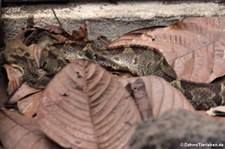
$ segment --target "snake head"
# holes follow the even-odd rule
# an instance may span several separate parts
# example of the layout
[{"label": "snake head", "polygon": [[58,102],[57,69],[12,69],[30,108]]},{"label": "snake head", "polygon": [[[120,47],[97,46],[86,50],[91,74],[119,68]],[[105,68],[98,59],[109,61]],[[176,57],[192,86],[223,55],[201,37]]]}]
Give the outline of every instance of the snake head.
[{"label": "snake head", "polygon": [[30,64],[30,61],[33,59],[32,56],[29,51],[29,48],[25,45],[19,40],[14,40],[6,42],[6,45],[3,52],[3,56],[7,64],[9,64],[16,68],[17,68],[22,72],[24,72],[24,67],[25,69],[26,65]]},{"label": "snake head", "polygon": [[29,48],[20,41],[18,40],[13,40],[11,41],[6,43],[5,49],[4,49],[3,53],[4,57],[9,64],[21,62],[23,61],[23,62],[27,63],[27,57],[31,59],[31,54],[29,52]]}]

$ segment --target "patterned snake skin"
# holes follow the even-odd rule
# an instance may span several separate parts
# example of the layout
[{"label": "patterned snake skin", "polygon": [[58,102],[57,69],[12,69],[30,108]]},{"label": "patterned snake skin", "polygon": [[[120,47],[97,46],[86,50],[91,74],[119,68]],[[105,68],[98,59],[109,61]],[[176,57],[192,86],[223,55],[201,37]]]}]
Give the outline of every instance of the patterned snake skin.
[{"label": "patterned snake skin", "polygon": [[178,80],[175,72],[171,66],[168,63],[165,58],[159,50],[150,47],[138,45],[134,45],[118,46],[117,47],[101,49],[97,48],[91,44],[87,44],[84,48],[79,47],[79,50],[75,50],[74,46],[70,44],[66,44],[59,46],[53,45],[45,49],[41,53],[40,60],[41,61],[37,62],[34,55],[30,51],[27,46],[22,43],[18,41],[14,41],[6,45],[4,52],[4,57],[7,63],[12,65],[20,70],[23,74],[23,80],[33,87],[40,88],[44,88],[53,76],[65,66],[68,62],[68,60],[79,59],[87,59],[97,63],[107,68],[118,71],[122,71],[129,72],[136,76],[156,75],[163,78],[169,82],[174,86],[180,90],[190,101],[195,108],[199,110],[204,110],[220,105],[224,105],[225,90],[225,86],[224,82],[220,83],[209,84],[205,83],[199,83],[183,80]]}]

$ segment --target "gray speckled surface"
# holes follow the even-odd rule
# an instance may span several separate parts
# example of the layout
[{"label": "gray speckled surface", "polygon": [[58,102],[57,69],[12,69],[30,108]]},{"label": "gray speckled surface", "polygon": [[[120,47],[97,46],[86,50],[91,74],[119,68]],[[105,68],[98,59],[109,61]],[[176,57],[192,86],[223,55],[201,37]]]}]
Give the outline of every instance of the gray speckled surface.
[{"label": "gray speckled surface", "polygon": [[88,25],[89,35],[91,39],[95,38],[101,35],[105,36],[109,39],[114,39],[119,36],[132,30],[145,27],[163,25],[167,25],[187,17],[204,16],[208,16],[221,15],[225,14],[225,7],[223,4],[198,2],[180,3],[171,4],[167,3],[152,1],[154,2],[121,2],[117,5],[101,2],[103,3],[72,3],[56,5],[23,5],[3,8],[3,18],[5,22],[5,28],[6,39],[10,38],[14,38],[16,34],[20,28],[25,26],[26,20],[28,16],[33,15],[35,19],[35,23],[40,26],[43,26],[47,24],[58,24],[51,10],[52,7],[62,23],[64,28],[71,31],[76,28],[84,22],[88,20],[90,23],[89,27]]},{"label": "gray speckled surface", "polygon": [[197,148],[204,149],[211,149],[215,148],[220,149],[225,149],[225,139],[224,141],[225,134],[225,120],[221,119],[222,120],[218,122],[214,121],[208,117],[198,114],[187,111],[181,110],[175,110],[166,112],[161,116],[157,118],[152,118],[144,122],[137,127],[135,132],[130,142],[131,149],[199,149]]}]

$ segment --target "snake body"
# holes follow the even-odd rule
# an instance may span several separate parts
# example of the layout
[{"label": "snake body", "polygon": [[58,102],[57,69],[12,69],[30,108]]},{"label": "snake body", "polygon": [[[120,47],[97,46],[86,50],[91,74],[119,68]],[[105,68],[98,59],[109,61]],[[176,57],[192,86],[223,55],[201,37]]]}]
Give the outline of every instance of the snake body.
[{"label": "snake body", "polygon": [[90,47],[87,53],[93,53],[91,57],[100,64],[105,67],[109,67],[113,69],[113,70],[126,71],[130,72],[135,75],[138,76],[155,75],[165,79],[178,89],[189,99],[193,106],[198,110],[206,110],[212,107],[225,104],[225,85],[224,81],[217,83],[212,84],[206,83],[199,83],[185,80],[181,80],[177,79],[176,71],[171,67],[168,63],[162,53],[157,49],[146,46],[138,45],[129,45],[125,46],[119,46],[111,48],[106,49],[107,52],[93,52]]},{"label": "snake body", "polygon": [[137,45],[133,45],[119,46],[111,48],[96,49],[92,44],[88,44],[83,48],[78,50],[74,50],[74,46],[70,44],[65,44],[59,47],[52,45],[45,49],[41,52],[40,61],[36,62],[34,57],[27,47],[21,42],[17,41],[12,43],[6,44],[4,52],[4,57],[7,63],[12,64],[18,68],[23,72],[23,80],[33,87],[40,88],[44,88],[55,74],[63,68],[67,64],[69,60],[78,59],[87,59],[97,63],[105,67],[113,70],[129,72],[136,76],[156,75],[163,78],[169,82],[174,86],[180,90],[190,101],[195,108],[199,110],[205,110],[216,106],[225,104],[225,86],[224,82],[211,84],[205,83],[199,83],[183,80],[178,80],[175,72],[171,66],[168,63],[162,53],[158,50],[147,46]]}]

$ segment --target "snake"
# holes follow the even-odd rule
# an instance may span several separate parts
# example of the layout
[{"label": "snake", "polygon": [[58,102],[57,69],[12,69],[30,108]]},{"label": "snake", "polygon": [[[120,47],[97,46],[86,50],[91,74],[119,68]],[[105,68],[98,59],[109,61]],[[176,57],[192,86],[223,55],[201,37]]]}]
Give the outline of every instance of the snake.
[{"label": "snake", "polygon": [[44,49],[41,52],[39,62],[35,57],[35,56],[28,47],[18,40],[13,40],[6,44],[3,52],[3,56],[6,63],[15,67],[21,71],[23,75],[23,80],[29,85],[36,88],[45,88],[53,76],[57,73],[72,60],[82,59],[86,59],[98,64],[108,69],[115,71],[128,72],[136,76],[142,76],[155,75],[164,79],[182,92],[194,107],[197,110],[208,110],[209,108],[221,105],[225,105],[225,82],[223,81],[216,83],[201,83],[180,79],[179,80],[174,69],[170,66],[162,53],[157,49],[148,46],[131,44],[123,45],[112,47],[104,47],[102,48],[90,43],[83,45],[79,45],[71,43],[53,43],[50,39],[49,42],[42,42],[38,44]]}]

